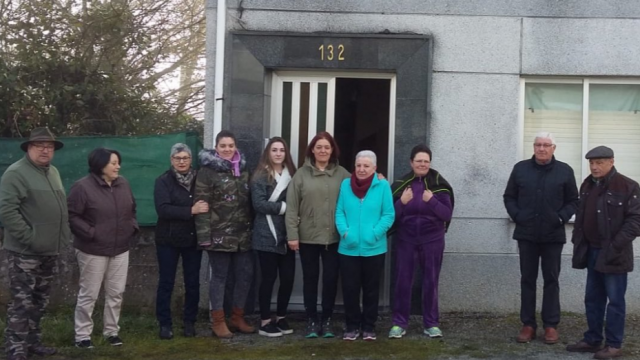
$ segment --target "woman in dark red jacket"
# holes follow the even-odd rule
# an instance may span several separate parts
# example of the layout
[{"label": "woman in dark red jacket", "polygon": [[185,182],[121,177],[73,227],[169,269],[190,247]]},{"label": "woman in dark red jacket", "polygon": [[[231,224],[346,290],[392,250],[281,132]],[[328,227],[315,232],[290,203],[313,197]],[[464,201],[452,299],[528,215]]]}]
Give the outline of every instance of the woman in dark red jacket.
[{"label": "woman in dark red jacket", "polygon": [[93,328],[92,312],[103,281],[105,290],[104,324],[103,335],[112,346],[122,345],[122,341],[118,335],[120,329],[118,324],[123,296],[127,277],[130,245],[134,236],[139,229],[136,218],[136,203],[127,180],[119,175],[121,156],[117,151],[98,147],[89,154],[88,161],[90,174],[80,179],[71,187],[68,197],[69,219],[80,272],[78,297],[75,312],[75,336],[76,348],[92,348],[91,336]]}]

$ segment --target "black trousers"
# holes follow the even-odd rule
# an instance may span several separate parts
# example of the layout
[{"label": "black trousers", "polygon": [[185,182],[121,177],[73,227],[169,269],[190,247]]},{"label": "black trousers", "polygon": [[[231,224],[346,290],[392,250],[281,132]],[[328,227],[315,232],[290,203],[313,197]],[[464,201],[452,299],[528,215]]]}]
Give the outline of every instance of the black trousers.
[{"label": "black trousers", "polygon": [[277,300],[277,310],[276,315],[280,317],[285,317],[292,292],[295,276],[295,252],[287,249],[287,253],[283,254],[261,251],[257,251],[261,273],[261,283],[259,289],[259,302],[261,317],[262,320],[267,320],[271,318],[271,303],[272,291],[276,280],[279,276],[279,286]]},{"label": "black trousers", "polygon": [[[385,259],[385,254],[382,254],[374,256],[368,257],[340,255],[340,268],[342,283],[346,327],[347,331],[359,330],[366,331],[374,331],[378,314],[380,279]],[[361,294],[362,296],[362,311],[360,306]]]},{"label": "black trousers", "polygon": [[544,328],[556,328],[560,320],[559,282],[559,278],[561,266],[561,254],[564,244],[560,243],[538,243],[527,241],[518,241],[519,248],[521,277],[521,320],[523,325],[537,328],[536,315],[536,297],[537,279],[540,265],[541,265],[544,284],[541,316]]},{"label": "black trousers", "polygon": [[325,245],[306,244],[300,243],[299,253],[301,261],[303,276],[303,294],[304,304],[307,316],[311,319],[318,319],[318,314],[317,310],[318,288],[320,273],[320,258],[322,261],[322,321],[332,316],[335,304],[339,274],[338,242],[327,246]]},{"label": "black trousers", "polygon": [[183,275],[185,288],[184,309],[183,318],[185,323],[195,323],[198,311],[199,295],[199,283],[202,252],[195,247],[176,247],[165,245],[156,245],[159,274],[156,302],[156,317],[161,326],[172,326],[171,305],[171,298],[174,287],[179,257],[182,257]]}]

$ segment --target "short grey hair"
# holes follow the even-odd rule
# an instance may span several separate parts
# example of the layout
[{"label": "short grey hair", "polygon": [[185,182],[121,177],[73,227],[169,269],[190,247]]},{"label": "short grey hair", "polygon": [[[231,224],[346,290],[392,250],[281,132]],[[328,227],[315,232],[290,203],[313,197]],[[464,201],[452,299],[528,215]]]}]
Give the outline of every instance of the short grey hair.
[{"label": "short grey hair", "polygon": [[188,156],[192,156],[192,154],[191,150],[188,145],[187,145],[183,143],[175,143],[171,148],[171,152],[170,156],[172,157],[177,154],[181,152],[186,152],[190,155]]},{"label": "short grey hair", "polygon": [[552,144],[555,145],[556,145],[555,139],[554,135],[550,132],[541,131],[537,133],[534,139],[534,140],[540,138],[545,138],[550,139]]},{"label": "short grey hair", "polygon": [[369,158],[374,166],[377,166],[377,159],[376,154],[372,151],[368,150],[364,150],[359,152],[358,152],[355,159],[356,161],[356,163],[359,158]]}]

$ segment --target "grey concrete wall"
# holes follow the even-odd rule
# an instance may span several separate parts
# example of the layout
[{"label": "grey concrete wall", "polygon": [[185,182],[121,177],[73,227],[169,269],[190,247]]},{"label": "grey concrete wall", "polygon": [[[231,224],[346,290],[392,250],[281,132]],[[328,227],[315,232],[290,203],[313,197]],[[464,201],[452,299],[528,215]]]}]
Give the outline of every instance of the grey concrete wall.
[{"label": "grey concrete wall", "polygon": [[[147,227],[142,229],[130,251],[129,265],[126,289],[124,294],[123,307],[154,314],[158,276],[157,261],[154,240],[154,228]],[[58,259],[58,273],[54,280],[51,296],[51,307],[64,307],[75,306],[78,289],[79,270],[74,248],[70,245],[63,250]],[[0,308],[5,309],[7,302],[11,299],[8,290],[9,281],[6,254],[5,250],[0,250]],[[179,265],[172,302],[172,312],[177,317],[181,316],[184,299],[184,289],[181,265]],[[204,309],[208,308],[207,304],[208,298],[206,275],[206,271],[202,271],[200,280],[201,286],[201,300],[200,307]],[[206,269],[207,256],[203,253],[203,269]],[[103,290],[98,302],[101,303],[103,298]],[[0,229],[0,242],[2,239],[2,229]]]},{"label": "grey concrete wall", "polygon": [[[449,1],[427,0],[386,1],[382,0],[350,1],[328,0],[246,0],[229,2],[228,28],[236,30],[265,31],[360,33],[414,33],[431,35],[434,41],[433,78],[431,98],[431,134],[424,134],[434,151],[434,165],[453,185],[456,191],[456,207],[452,224],[447,240],[446,255],[441,283],[441,308],[446,311],[483,311],[512,312],[519,310],[519,270],[516,244],[511,238],[513,226],[508,219],[502,203],[502,193],[513,164],[519,160],[518,110],[519,82],[521,76],[640,76],[640,41],[640,7],[638,1],[574,0],[453,0]],[[584,271],[570,270],[570,246],[565,246],[561,281],[562,310],[583,312]],[[627,300],[629,312],[640,312],[640,272],[631,274]],[[208,15],[215,16],[215,0],[208,0]],[[569,236],[573,226],[568,224],[567,231]],[[209,36],[209,45],[216,40]],[[636,262],[640,258],[636,248]]]}]

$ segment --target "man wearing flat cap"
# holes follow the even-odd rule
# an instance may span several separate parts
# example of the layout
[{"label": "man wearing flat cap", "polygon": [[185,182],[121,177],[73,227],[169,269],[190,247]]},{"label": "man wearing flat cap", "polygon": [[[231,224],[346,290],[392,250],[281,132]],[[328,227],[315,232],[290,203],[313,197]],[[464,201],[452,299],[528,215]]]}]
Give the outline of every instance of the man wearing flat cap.
[{"label": "man wearing flat cap", "polygon": [[574,247],[572,263],[575,269],[587,269],[587,280],[585,292],[585,306],[588,329],[584,334],[582,340],[567,346],[567,352],[595,352],[594,359],[607,359],[622,356],[621,348],[624,332],[626,310],[625,305],[625,294],[627,286],[627,274],[633,270],[634,260],[632,241],[640,235],[640,188],[637,182],[619,173],[614,166],[614,151],[606,146],[598,146],[587,153],[591,175],[586,178],[580,187],[580,203],[577,211],[572,240]]},{"label": "man wearing flat cap", "polygon": [[7,168],[0,181],[0,221],[5,229],[3,246],[8,258],[9,291],[11,298],[7,308],[7,319],[5,333],[5,348],[8,360],[24,360],[30,353],[42,356],[55,354],[56,349],[44,346],[41,341],[40,321],[48,304],[53,278],[57,271],[56,262],[60,250],[69,242],[70,234],[68,219],[66,196],[58,170],[50,164],[55,152],[63,147],[63,142],[57,141],[48,128],[37,128],[32,130],[30,138],[21,144],[21,149],[27,154]]}]

